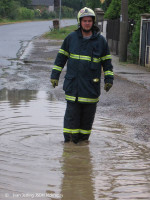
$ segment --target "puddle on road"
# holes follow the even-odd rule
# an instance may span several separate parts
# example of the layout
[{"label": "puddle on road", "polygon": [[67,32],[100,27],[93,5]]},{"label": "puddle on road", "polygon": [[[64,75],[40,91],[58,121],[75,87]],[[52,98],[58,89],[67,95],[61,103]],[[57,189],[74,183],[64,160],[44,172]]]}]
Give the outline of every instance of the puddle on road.
[{"label": "puddle on road", "polygon": [[0,199],[4,200],[21,199],[50,199],[75,200],[80,199],[84,200],[111,199],[117,200],[130,199],[150,199],[150,149],[146,143],[141,143],[134,139],[129,128],[108,119],[101,117],[100,108],[98,108],[89,144],[80,144],[76,145],[72,144],[63,144],[63,136],[62,132],[63,126],[63,118],[65,110],[65,102],[53,101],[53,96],[48,93],[40,91],[18,90],[2,90],[0,93],[0,174]]}]

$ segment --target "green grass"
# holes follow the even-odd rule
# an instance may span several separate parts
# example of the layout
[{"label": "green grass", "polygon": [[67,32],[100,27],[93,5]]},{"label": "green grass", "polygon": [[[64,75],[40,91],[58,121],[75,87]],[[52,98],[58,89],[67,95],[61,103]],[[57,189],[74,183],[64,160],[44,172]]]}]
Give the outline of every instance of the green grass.
[{"label": "green grass", "polygon": [[28,21],[26,20],[14,20],[4,19],[0,19],[0,25],[7,24],[9,24],[14,23]]},{"label": "green grass", "polygon": [[46,21],[48,20],[40,19],[26,20],[15,20],[5,19],[1,19],[0,17],[0,25],[8,24],[17,23],[25,22],[38,21]]},{"label": "green grass", "polygon": [[73,26],[69,26],[56,30],[52,30],[44,34],[43,37],[47,39],[53,39],[62,40],[70,33],[77,29],[77,25],[71,25]]}]

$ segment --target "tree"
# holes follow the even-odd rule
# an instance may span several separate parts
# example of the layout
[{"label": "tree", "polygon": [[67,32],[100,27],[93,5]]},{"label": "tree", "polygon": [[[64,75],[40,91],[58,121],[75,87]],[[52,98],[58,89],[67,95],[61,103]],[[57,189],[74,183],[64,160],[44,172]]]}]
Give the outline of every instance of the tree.
[{"label": "tree", "polygon": [[14,19],[17,17],[17,10],[19,6],[19,5],[23,7],[29,7],[31,3],[31,0],[0,0],[0,16],[3,17]]},{"label": "tree", "polygon": [[12,4],[15,2],[12,0],[1,0],[0,3],[0,16],[4,17],[8,17],[8,16],[11,11],[12,7]]},{"label": "tree", "polygon": [[111,2],[111,0],[105,0],[104,3],[103,2],[101,6],[104,11],[105,12],[109,6]]},{"label": "tree", "polygon": [[87,7],[88,7],[94,10],[96,8],[100,8],[101,7],[101,3],[100,0],[86,0],[85,2]]},{"label": "tree", "polygon": [[134,63],[138,63],[139,55],[139,51],[140,35],[140,18],[141,18],[140,14],[146,13],[150,13],[150,5],[149,0],[141,1],[143,0],[134,1],[136,0],[129,0],[129,7],[128,5],[129,15],[130,19],[134,19],[135,20],[135,24],[131,41],[129,44],[129,48],[130,58]]},{"label": "tree", "polygon": [[139,62],[138,61],[139,55],[139,51],[140,35],[140,20],[138,20],[136,24],[135,29],[133,33],[132,39],[130,43],[129,44],[129,53],[130,51],[129,59],[133,61],[135,63]]},{"label": "tree", "polygon": [[84,8],[85,3],[84,0],[63,0],[62,3],[62,5],[67,7],[72,8],[77,11],[79,11],[83,6]]},{"label": "tree", "polygon": [[[135,22],[135,24],[132,37],[130,42],[129,45],[130,58],[135,62],[136,61],[138,61],[139,48],[140,32],[140,14],[145,13],[150,13],[150,1],[148,0],[128,0],[128,9],[129,19],[132,20],[132,18]],[[120,17],[120,10],[121,0],[112,0],[106,12],[104,17],[108,19],[115,19]]]},{"label": "tree", "polygon": [[112,0],[106,12],[105,13],[104,17],[108,19],[116,19],[120,17],[121,2],[121,0]]},{"label": "tree", "polygon": [[[135,0],[129,0],[128,7],[129,18],[132,19],[136,20],[139,19],[141,13],[150,12],[150,5],[149,0],[137,0],[139,1]],[[108,19],[115,19],[120,17],[121,0],[112,0],[106,12],[104,17]]]},{"label": "tree", "polygon": [[145,13],[149,13],[150,11],[150,1],[148,0],[143,0],[145,1],[141,0],[137,0],[139,1],[133,0],[129,0],[129,4],[128,8],[129,16],[130,19],[137,19],[135,20],[139,19],[140,15],[141,14]]},{"label": "tree", "polygon": [[20,3],[20,6],[24,7],[28,7],[27,8],[31,5],[31,0],[14,0],[17,1]]}]

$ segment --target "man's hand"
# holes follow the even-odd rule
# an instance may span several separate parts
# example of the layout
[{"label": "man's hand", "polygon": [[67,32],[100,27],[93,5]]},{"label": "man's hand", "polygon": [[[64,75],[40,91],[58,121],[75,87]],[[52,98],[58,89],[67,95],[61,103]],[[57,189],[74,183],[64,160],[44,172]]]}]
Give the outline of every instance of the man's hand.
[{"label": "man's hand", "polygon": [[58,80],[56,79],[51,79],[52,86],[55,88],[55,86],[58,86]]},{"label": "man's hand", "polygon": [[110,83],[105,83],[104,90],[106,90],[106,92],[108,92],[112,86],[112,84]]}]

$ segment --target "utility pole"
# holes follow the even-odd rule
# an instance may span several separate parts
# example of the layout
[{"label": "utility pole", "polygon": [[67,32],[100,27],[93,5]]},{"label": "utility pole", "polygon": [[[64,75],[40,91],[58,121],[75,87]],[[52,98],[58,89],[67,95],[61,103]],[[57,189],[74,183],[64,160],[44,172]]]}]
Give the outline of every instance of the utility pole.
[{"label": "utility pole", "polygon": [[82,0],[80,0],[80,10],[83,6],[83,4]]},{"label": "utility pole", "polygon": [[120,37],[119,52],[119,61],[123,62],[127,61],[127,52],[128,36],[128,0],[122,0],[121,3],[121,9],[120,24]]}]

